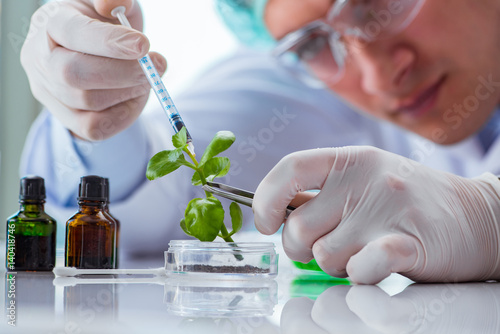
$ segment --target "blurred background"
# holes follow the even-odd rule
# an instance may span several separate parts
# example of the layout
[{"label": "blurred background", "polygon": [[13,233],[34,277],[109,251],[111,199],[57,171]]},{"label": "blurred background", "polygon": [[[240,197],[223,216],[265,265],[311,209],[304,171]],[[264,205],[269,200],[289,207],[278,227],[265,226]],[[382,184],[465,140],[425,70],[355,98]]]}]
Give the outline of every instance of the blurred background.
[{"label": "blurred background", "polygon": [[[19,162],[25,138],[31,124],[43,107],[32,96],[28,82],[19,60],[20,50],[27,35],[31,16],[36,9],[48,1],[32,0],[0,0],[0,239],[5,237],[5,219],[18,210],[19,174]],[[169,0],[139,0],[145,17],[145,34],[149,37],[152,50],[162,53],[168,60],[168,69],[164,77],[164,82],[173,98],[188,87],[190,83],[202,72],[214,63],[233,52],[237,46],[237,41],[220,21],[216,12],[213,0],[187,0],[183,1]],[[152,103],[158,103],[152,95],[146,108]]]}]

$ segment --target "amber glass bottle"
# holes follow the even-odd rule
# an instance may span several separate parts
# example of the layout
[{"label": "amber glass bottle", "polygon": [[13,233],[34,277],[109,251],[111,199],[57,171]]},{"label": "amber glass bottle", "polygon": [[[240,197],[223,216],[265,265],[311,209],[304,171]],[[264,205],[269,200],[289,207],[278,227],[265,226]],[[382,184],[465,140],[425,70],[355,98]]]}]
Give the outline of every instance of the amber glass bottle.
[{"label": "amber glass bottle", "polygon": [[14,215],[8,218],[6,228],[6,268],[10,271],[50,271],[55,267],[56,253],[56,221],[44,212],[45,194],[44,178],[36,176],[26,176],[21,179],[20,184],[20,192],[19,196],[20,210]]},{"label": "amber glass bottle", "polygon": [[68,220],[66,224],[65,257],[65,266],[74,267],[84,269],[112,269],[117,268],[116,255],[117,257],[117,230],[116,221],[106,212],[107,192],[106,182],[104,178],[93,175],[82,177],[80,182],[78,202],[79,206],[79,211]]},{"label": "amber glass bottle", "polygon": [[120,227],[120,223],[118,219],[113,216],[110,212],[109,207],[110,201],[109,180],[108,178],[104,178],[105,182],[106,200],[105,206],[105,210],[111,218],[115,221],[116,227],[116,247],[117,251],[116,258],[116,266],[118,269],[119,263],[119,245]]}]

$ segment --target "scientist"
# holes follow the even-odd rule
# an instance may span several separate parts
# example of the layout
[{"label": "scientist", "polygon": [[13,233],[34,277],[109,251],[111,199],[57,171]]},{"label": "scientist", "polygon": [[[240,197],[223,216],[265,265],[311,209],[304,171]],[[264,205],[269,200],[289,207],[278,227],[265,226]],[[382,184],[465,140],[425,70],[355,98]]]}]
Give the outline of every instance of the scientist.
[{"label": "scientist", "polygon": [[[225,21],[247,44],[275,44],[275,52],[285,65],[264,54],[244,50],[205,73],[176,103],[194,139],[195,146],[202,149],[217,130],[232,130],[238,140],[228,154],[233,164],[227,182],[243,188],[257,189],[254,207],[256,228],[266,235],[276,232],[284,221],[284,207],[298,195],[312,188],[321,192],[299,208],[289,217],[283,231],[283,244],[289,257],[304,262],[314,257],[325,271],[335,276],[349,276],[358,283],[376,283],[395,271],[419,281],[464,281],[500,278],[499,252],[500,182],[493,174],[500,174],[498,131],[500,124],[496,109],[500,96],[499,45],[496,41],[500,5],[497,1],[443,0],[394,0],[369,2],[316,0],[268,0],[243,1],[219,0],[217,4]],[[116,24],[100,1],[60,1],[43,6],[32,18],[32,32],[23,47],[21,58],[34,94],[47,108],[34,123],[26,143],[21,172],[39,174],[47,179],[48,206],[67,218],[74,209],[79,176],[94,173],[110,178],[113,203],[112,210],[122,222],[122,247],[135,254],[163,250],[169,240],[181,236],[178,224],[184,206],[194,194],[188,178],[178,174],[148,183],[143,174],[151,155],[166,148],[170,140],[165,117],[159,110],[141,115],[150,89],[135,61],[150,49],[145,35]],[[142,16],[137,2],[127,2],[129,20],[138,31],[142,28]],[[319,89],[304,83],[305,69],[330,89]],[[152,59],[163,73],[167,64],[162,56],[152,52]],[[290,51],[301,61],[298,65],[288,63]],[[50,20],[36,20],[40,15],[50,15]],[[351,105],[343,104],[332,91]],[[353,145],[340,148],[314,148]]]}]

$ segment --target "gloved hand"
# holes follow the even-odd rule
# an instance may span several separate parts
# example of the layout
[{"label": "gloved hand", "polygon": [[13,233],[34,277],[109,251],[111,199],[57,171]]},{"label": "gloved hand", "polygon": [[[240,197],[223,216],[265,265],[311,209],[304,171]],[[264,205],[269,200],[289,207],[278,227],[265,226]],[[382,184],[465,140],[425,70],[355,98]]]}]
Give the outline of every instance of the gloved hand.
[{"label": "gloved hand", "polygon": [[[126,14],[131,24],[135,29],[142,30],[143,22],[139,5],[132,0],[80,0],[76,1],[60,1],[48,3],[35,12],[31,20],[30,31],[21,51],[21,62],[27,74],[33,95],[44,105],[73,133],[86,140],[100,140],[108,138],[128,127],[136,120],[146,103],[150,88],[137,60],[149,51],[149,42],[145,35],[136,30],[121,26],[117,19],[111,18],[110,10],[118,5],[125,5],[127,9]],[[166,61],[160,54],[151,53],[151,58],[162,75],[166,68]]]},{"label": "gloved hand", "polygon": [[307,262],[314,257],[323,270],[332,276],[345,277],[347,273],[354,282],[374,285],[395,271],[415,281],[427,282],[488,280],[500,278],[500,235],[498,221],[500,214],[500,182],[494,175],[486,173],[479,177],[468,179],[432,169],[400,156],[371,147],[344,147],[312,150],[294,153],[283,158],[262,181],[255,194],[253,205],[256,227],[263,234],[274,234],[284,222],[285,208],[298,193],[312,189],[321,189],[316,196],[296,209],[286,220],[282,234],[284,250],[292,260]]}]

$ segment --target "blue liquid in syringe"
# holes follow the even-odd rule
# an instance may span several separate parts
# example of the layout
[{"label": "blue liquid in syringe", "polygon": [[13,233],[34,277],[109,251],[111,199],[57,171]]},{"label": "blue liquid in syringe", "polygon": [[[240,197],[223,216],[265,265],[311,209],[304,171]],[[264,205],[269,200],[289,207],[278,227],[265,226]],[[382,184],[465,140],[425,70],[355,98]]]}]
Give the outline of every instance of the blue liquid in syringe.
[{"label": "blue liquid in syringe", "polygon": [[[160,103],[168,117],[170,122],[174,129],[176,133],[180,131],[185,126],[183,121],[176,107],[164,85],[159,74],[156,69],[148,54],[138,60],[148,80],[150,85],[154,91]],[[187,142],[192,142],[192,139],[186,127]]]}]

